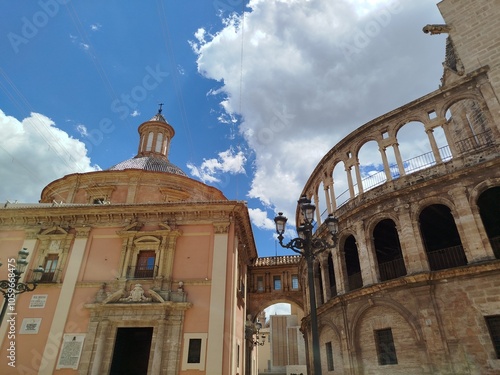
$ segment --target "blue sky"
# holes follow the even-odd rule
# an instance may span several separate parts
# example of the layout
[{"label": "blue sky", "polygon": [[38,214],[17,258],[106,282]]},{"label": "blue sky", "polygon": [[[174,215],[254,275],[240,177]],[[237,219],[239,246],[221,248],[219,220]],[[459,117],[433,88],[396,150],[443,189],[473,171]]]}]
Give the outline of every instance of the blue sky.
[{"label": "blue sky", "polygon": [[221,189],[228,198],[248,201],[259,255],[289,254],[275,245],[272,219],[279,210],[293,219],[297,199],[309,175],[326,152],[350,132],[370,120],[438,88],[442,70],[445,36],[428,36],[421,31],[426,24],[443,22],[434,0],[308,0],[206,0],[123,2],[40,0],[28,2],[0,1],[1,21],[0,28],[0,128],[4,136],[0,141],[0,201],[36,202],[43,187],[49,182],[66,174],[107,168],[136,154],[138,140],[137,127],[156,113],[159,103],[164,103],[163,113],[176,132],[168,159],[193,177]]}]

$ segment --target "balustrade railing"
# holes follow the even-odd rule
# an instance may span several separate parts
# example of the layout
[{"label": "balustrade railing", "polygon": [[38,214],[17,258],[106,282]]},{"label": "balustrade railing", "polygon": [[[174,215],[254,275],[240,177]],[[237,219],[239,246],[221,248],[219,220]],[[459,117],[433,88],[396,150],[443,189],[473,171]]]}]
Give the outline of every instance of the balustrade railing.
[{"label": "balustrade railing", "polygon": [[254,266],[265,266],[280,265],[295,264],[299,263],[302,257],[299,255],[288,255],[286,256],[280,256],[264,257],[260,257],[256,259],[253,265]]}]

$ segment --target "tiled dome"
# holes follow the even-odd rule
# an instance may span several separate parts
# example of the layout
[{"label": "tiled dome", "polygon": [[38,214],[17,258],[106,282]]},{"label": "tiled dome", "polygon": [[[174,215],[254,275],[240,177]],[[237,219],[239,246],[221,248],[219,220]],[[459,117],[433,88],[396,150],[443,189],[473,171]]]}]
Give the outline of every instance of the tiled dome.
[{"label": "tiled dome", "polygon": [[115,170],[137,169],[149,171],[170,173],[183,176],[187,176],[180,168],[169,162],[168,157],[170,142],[176,132],[166,120],[162,114],[162,105],[161,103],[157,114],[153,116],[150,120],[145,122],[139,126],[138,131],[140,135],[138,154],[133,158],[121,162],[108,169]]},{"label": "tiled dome", "polygon": [[153,156],[146,156],[144,157],[137,157],[126,160],[119,163],[108,169],[111,170],[139,169],[148,171],[163,172],[175,174],[183,176],[187,176],[181,169],[168,161],[162,158],[158,158]]}]

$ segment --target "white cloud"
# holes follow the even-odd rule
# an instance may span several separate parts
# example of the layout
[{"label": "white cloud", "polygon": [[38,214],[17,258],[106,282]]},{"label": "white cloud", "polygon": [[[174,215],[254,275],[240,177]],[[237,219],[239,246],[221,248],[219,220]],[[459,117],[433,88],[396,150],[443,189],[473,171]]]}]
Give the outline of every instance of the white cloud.
[{"label": "white cloud", "polygon": [[244,166],[247,160],[242,150],[236,152],[231,148],[218,154],[218,158],[206,159],[203,162],[200,166],[196,166],[192,163],[188,163],[187,166],[190,170],[192,175],[200,179],[206,183],[221,182],[218,176],[222,173],[237,174],[245,173]]},{"label": "white cloud", "polygon": [[82,124],[78,124],[76,127],[76,129],[81,136],[83,137],[87,137],[89,135],[88,130],[86,126]]},{"label": "white cloud", "polygon": [[91,23],[90,28],[92,31],[97,31],[101,29],[102,25],[98,23],[94,23],[96,24],[92,24]]},{"label": "white cloud", "polygon": [[[78,140],[70,137],[67,133],[57,128],[52,120],[42,114],[34,113],[21,121],[13,117],[5,115],[0,109],[0,129],[3,135],[0,139],[0,175],[2,179],[2,188],[0,192],[0,202],[10,201],[31,202],[37,202],[44,187],[50,182],[71,173],[95,171],[101,169],[97,166],[92,165],[87,155],[87,151],[84,144]],[[85,125],[79,125],[80,132],[85,131]]]},{"label": "white cloud", "polygon": [[260,229],[273,230],[275,230],[275,224],[273,220],[267,217],[267,212],[260,209],[255,209],[249,208],[249,215],[253,224]]},{"label": "white cloud", "polygon": [[[438,88],[442,70],[441,63],[444,57],[444,36],[429,37],[422,32],[422,27],[429,23],[443,23],[434,0],[413,1],[407,0],[311,0],[306,2],[295,0],[252,0],[243,20],[233,15],[225,21],[225,27],[215,35],[208,35],[204,29],[199,29],[195,35],[196,41],[191,43],[194,51],[198,54],[198,71],[206,77],[222,83],[214,92],[224,94],[221,105],[225,113],[221,118],[244,118],[238,129],[255,155],[255,171],[249,196],[258,199],[267,207],[275,207],[294,219],[296,201],[309,176],[323,155],[341,139],[366,122]],[[208,161],[199,174],[205,171],[213,177]],[[254,224],[266,221],[256,214]]]},{"label": "white cloud", "polygon": [[134,110],[130,115],[132,117],[136,117],[140,115],[141,114],[138,110]]},{"label": "white cloud", "polygon": [[272,305],[265,309],[264,310],[266,313],[266,321],[270,319],[268,318],[273,315],[290,315],[291,313],[291,305],[287,303],[278,303],[273,305]]}]

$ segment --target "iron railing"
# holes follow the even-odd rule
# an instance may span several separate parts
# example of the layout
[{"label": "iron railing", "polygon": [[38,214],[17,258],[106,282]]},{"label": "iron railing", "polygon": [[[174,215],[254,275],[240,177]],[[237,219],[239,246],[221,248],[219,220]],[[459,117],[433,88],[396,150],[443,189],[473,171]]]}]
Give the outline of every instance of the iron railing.
[{"label": "iron railing", "polygon": [[[55,271],[51,272],[44,272],[41,277],[40,281],[37,282],[39,283],[57,283],[57,282],[62,271],[61,269],[56,269]],[[26,275],[25,280],[29,281],[33,280],[34,274],[34,270],[29,270]]]},{"label": "iron railing", "polygon": [[382,263],[379,264],[379,272],[381,281],[384,281],[398,278],[407,274],[403,258],[399,258],[394,260]]},{"label": "iron railing", "polygon": [[348,276],[348,281],[349,291],[350,291],[361,288],[363,286],[361,272],[359,272]]},{"label": "iron railing", "polygon": [[434,271],[448,268],[452,268],[467,265],[467,261],[462,245],[457,245],[459,246],[455,246],[437,250],[427,251],[427,253],[430,269]]},{"label": "iron railing", "polygon": [[156,277],[158,272],[158,266],[149,265],[146,265],[142,266],[129,266],[127,270],[127,278],[130,279],[147,279]]},{"label": "iron railing", "polygon": [[465,139],[461,140],[456,143],[457,147],[461,153],[466,153],[473,149],[475,150],[494,145],[494,141],[491,129],[490,129],[482,133],[477,134]]},{"label": "iron railing", "polygon": [[[436,161],[433,152],[429,152],[403,161],[403,165],[405,174],[410,174],[436,165]],[[372,174],[362,179],[362,184],[364,192],[368,191],[387,182],[385,170],[383,170]],[[349,189],[336,196],[337,207],[339,208],[350,200]],[[448,145],[439,148],[439,152],[443,163],[452,159],[451,151]],[[397,163],[389,166],[390,173],[393,180],[397,179],[401,177]],[[327,209],[321,215],[322,219],[326,218],[328,214]],[[357,188],[358,184],[353,185],[356,197],[358,195]]]},{"label": "iron railing", "polygon": [[498,259],[500,259],[500,236],[496,236],[498,237],[493,237],[489,239],[495,256]]}]

